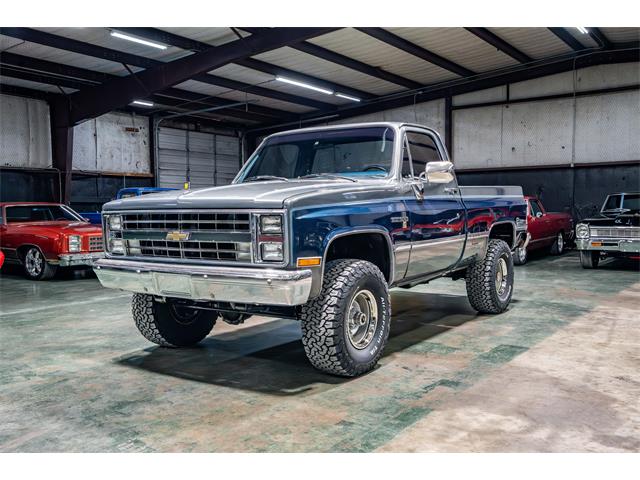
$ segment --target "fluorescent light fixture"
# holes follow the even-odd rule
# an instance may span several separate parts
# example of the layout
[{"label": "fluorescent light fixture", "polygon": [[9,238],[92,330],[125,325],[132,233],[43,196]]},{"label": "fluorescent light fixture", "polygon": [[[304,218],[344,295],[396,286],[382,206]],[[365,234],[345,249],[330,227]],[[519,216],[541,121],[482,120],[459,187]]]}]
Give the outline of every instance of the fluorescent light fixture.
[{"label": "fluorescent light fixture", "polygon": [[587,34],[589,33],[587,29],[584,27],[575,27],[579,32],[583,34]]},{"label": "fluorescent light fixture", "polygon": [[334,94],[338,97],[356,102],[360,102],[362,100],[358,98],[340,93],[339,93]]},{"label": "fluorescent light fixture", "polygon": [[290,79],[285,77],[277,76],[275,80],[279,81],[297,86],[309,89],[330,95],[333,95],[334,92],[330,90],[318,87],[308,84]]},{"label": "fluorescent light fixture", "polygon": [[119,32],[115,31],[111,31],[111,36],[122,39],[141,44],[162,50],[167,49],[167,46],[159,43],[157,43],[137,37],[132,36]]},{"label": "fluorescent light fixture", "polygon": [[153,107],[154,105],[154,103],[146,101],[136,100],[135,100],[131,103],[133,104],[148,107]]}]

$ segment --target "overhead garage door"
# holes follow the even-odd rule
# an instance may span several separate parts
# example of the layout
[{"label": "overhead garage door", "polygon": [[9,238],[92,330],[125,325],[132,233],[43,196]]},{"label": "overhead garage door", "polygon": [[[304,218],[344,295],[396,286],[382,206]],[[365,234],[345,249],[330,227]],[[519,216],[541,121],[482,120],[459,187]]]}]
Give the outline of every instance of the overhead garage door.
[{"label": "overhead garage door", "polygon": [[240,165],[240,156],[239,139],[235,137],[167,128],[160,128],[158,138],[158,186],[162,187],[183,188],[184,183],[189,181],[192,188],[197,188],[229,184],[238,172]]}]

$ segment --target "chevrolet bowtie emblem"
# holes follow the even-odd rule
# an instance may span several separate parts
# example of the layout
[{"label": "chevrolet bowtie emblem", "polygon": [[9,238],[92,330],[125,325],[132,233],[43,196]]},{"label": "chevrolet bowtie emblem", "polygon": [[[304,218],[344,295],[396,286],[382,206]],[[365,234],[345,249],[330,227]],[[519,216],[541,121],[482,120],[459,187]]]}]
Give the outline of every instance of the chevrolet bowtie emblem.
[{"label": "chevrolet bowtie emblem", "polygon": [[190,233],[188,232],[173,231],[166,233],[166,240],[169,241],[184,241],[189,239],[190,237]]}]

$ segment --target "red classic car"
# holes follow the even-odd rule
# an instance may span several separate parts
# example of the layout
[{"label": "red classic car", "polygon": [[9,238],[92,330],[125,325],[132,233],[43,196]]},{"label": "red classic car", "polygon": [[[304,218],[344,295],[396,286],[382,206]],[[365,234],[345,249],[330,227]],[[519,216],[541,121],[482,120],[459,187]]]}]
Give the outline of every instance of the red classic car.
[{"label": "red classic car", "polygon": [[35,280],[41,280],[53,277],[58,267],[77,266],[90,266],[95,259],[103,256],[102,230],[100,226],[90,224],[68,206],[54,203],[28,202],[13,202],[11,203],[0,203],[0,247],[6,258],[6,262],[22,264],[26,277]]},{"label": "red classic car", "polygon": [[560,255],[565,249],[566,243],[573,238],[573,220],[570,214],[566,213],[559,213],[547,212],[538,198],[533,196],[525,196],[528,208],[527,216],[528,226],[528,230],[530,237],[528,243],[524,246],[516,249],[516,253],[514,256],[514,264],[519,265],[526,263],[529,251],[543,248],[550,247],[550,253],[554,255]]}]

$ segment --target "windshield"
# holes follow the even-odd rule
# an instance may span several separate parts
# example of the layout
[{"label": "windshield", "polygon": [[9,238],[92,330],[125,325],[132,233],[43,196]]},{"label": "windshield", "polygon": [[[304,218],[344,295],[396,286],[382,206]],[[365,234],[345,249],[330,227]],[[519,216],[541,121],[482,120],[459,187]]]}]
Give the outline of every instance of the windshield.
[{"label": "windshield", "polygon": [[6,208],[6,213],[7,223],[28,222],[59,221],[82,221],[80,216],[66,207],[55,205],[22,205],[20,206],[11,206]]},{"label": "windshield", "polygon": [[392,166],[394,131],[389,127],[368,127],[339,130],[332,130],[300,133],[273,137],[257,152],[242,178],[242,182],[266,179],[294,179],[308,177],[335,177],[371,176],[384,177],[388,175]]},{"label": "windshield", "polygon": [[640,194],[625,194],[623,195],[613,195],[609,196],[603,208],[603,211],[619,210],[630,211],[636,211],[636,212],[640,210]]}]

